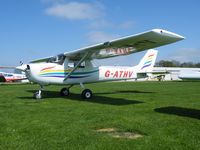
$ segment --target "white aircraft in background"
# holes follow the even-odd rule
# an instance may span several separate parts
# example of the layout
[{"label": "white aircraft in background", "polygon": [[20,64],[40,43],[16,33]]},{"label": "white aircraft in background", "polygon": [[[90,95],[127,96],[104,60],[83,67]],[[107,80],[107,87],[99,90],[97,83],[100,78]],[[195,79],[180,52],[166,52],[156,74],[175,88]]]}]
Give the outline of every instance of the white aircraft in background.
[{"label": "white aircraft in background", "polygon": [[144,57],[138,65],[133,67],[107,66],[94,67],[91,61],[94,59],[101,59],[131,54],[153,48],[172,43],[176,42],[185,38],[175,33],[160,29],[153,29],[153,30],[142,33],[121,38],[117,39],[91,46],[82,48],[74,51],[68,52],[58,55],[54,57],[49,57],[32,61],[28,64],[17,67],[17,69],[24,70],[28,79],[33,82],[37,83],[42,87],[39,91],[34,94],[34,98],[38,99],[42,98],[42,90],[45,85],[55,84],[64,85],[70,85],[66,88],[62,88],[60,92],[63,96],[69,96],[69,89],[74,85],[80,84],[80,86],[84,89],[82,92],[82,98],[88,99],[92,97],[92,91],[84,88],[83,84],[90,83],[99,82],[120,80],[129,79],[135,79],[146,76],[146,73],[151,72],[154,64],[157,53],[157,51],[153,50],[148,51]]},{"label": "white aircraft in background", "polygon": [[[167,74],[170,74],[171,76],[171,80],[175,80],[172,78],[176,78],[174,79],[177,80],[176,76],[177,77],[180,79],[185,80],[200,80],[200,68],[193,68],[177,67],[154,67],[152,72],[148,74],[149,77],[153,79],[153,78],[157,78],[160,82],[162,80],[166,80],[165,78]],[[175,75],[176,77],[174,77]],[[169,81],[169,78],[168,79]]]},{"label": "white aircraft in background", "polygon": [[26,80],[27,79],[25,74],[18,74],[14,73],[0,72],[0,82],[15,82],[23,80]]},{"label": "white aircraft in background", "polygon": [[200,72],[198,71],[181,71],[179,75],[178,74],[178,78],[182,79],[183,80],[200,80]]}]

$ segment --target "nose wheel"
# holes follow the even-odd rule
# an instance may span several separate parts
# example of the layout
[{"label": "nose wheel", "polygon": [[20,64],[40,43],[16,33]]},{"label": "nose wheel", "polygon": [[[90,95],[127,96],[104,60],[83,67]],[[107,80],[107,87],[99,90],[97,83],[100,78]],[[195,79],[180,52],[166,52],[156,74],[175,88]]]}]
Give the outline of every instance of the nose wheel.
[{"label": "nose wheel", "polygon": [[42,97],[42,93],[40,89],[39,92],[38,90],[35,94],[34,92],[34,98],[37,99],[41,99]]},{"label": "nose wheel", "polygon": [[42,92],[44,89],[44,88],[41,84],[40,86],[40,90],[35,93],[34,93],[33,97],[36,99],[42,99]]}]

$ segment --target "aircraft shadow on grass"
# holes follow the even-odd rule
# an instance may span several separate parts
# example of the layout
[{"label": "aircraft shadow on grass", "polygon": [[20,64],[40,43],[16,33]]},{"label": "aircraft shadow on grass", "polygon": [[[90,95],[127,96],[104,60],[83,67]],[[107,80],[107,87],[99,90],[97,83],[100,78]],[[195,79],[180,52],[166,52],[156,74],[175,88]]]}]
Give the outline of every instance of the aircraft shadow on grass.
[{"label": "aircraft shadow on grass", "polygon": [[180,116],[193,118],[198,119],[200,120],[200,110],[188,108],[179,107],[175,106],[167,106],[169,107],[164,107],[153,109],[157,112],[167,114]]},{"label": "aircraft shadow on grass", "polygon": [[96,92],[94,93],[98,95],[101,94],[114,94],[125,93],[130,94],[137,93],[148,94],[155,93],[153,92],[144,91],[132,90],[116,90],[118,91],[106,92],[98,92],[100,93]]},{"label": "aircraft shadow on grass", "polygon": [[[116,98],[101,96],[100,93],[96,94],[95,92],[92,99],[82,99],[80,95],[81,94],[69,93],[71,94],[67,97],[64,97],[60,96],[59,92],[55,91],[44,91],[43,93],[44,99],[47,98],[61,98],[71,100],[77,101],[81,101],[93,103],[105,104],[112,105],[124,105],[137,104],[144,103],[144,102],[136,100],[130,100],[122,98]],[[33,99],[33,97],[19,97],[17,98],[24,99]],[[27,92],[35,93],[37,91],[33,90],[27,90]],[[102,92],[101,94],[103,94]]]}]

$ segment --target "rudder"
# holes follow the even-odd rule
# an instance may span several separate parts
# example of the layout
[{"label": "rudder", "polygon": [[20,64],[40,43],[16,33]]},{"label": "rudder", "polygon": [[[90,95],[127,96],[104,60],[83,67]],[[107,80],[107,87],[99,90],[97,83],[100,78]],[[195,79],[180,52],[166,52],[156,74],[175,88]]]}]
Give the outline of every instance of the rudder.
[{"label": "rudder", "polygon": [[150,51],[149,49],[141,60],[139,64],[138,65],[138,72],[144,73],[148,72],[152,72],[157,56],[158,51],[156,50],[151,49]]}]

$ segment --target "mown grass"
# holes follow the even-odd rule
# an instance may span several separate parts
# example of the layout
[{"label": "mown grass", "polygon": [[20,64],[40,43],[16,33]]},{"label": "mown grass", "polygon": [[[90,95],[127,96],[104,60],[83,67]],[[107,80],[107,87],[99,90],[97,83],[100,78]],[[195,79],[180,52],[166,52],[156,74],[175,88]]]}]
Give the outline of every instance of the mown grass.
[{"label": "mown grass", "polygon": [[[76,86],[71,89],[72,94],[68,97],[64,98],[59,95],[60,86],[50,86],[46,87],[46,92],[44,92],[44,99],[40,101],[32,99],[33,93],[40,87],[37,85],[0,85],[0,149],[18,149],[22,150],[31,149],[46,149],[50,150],[61,149],[111,149],[115,150],[120,149],[139,149],[143,150],[146,149],[150,150],[163,149],[177,149],[184,150],[193,149],[197,150],[200,149],[200,90],[199,88],[200,82],[118,82],[114,83],[109,83],[89,84],[85,87],[92,89],[94,93],[93,99],[89,100],[82,100],[80,97],[80,87]],[[123,132],[132,132],[142,134],[142,138],[135,139],[119,138],[114,138],[104,133],[95,132],[102,128],[114,128]]]}]

